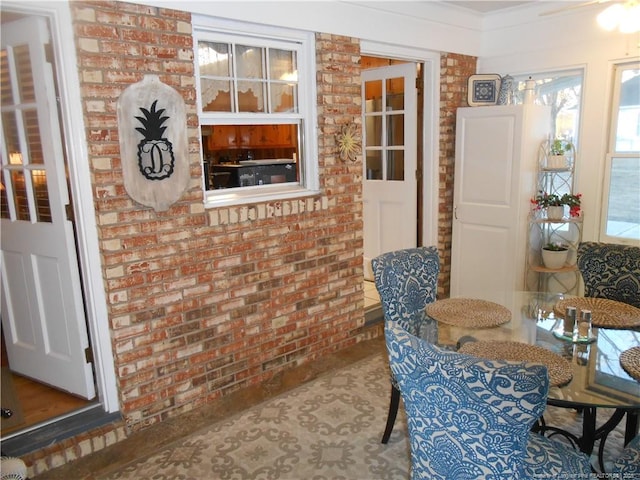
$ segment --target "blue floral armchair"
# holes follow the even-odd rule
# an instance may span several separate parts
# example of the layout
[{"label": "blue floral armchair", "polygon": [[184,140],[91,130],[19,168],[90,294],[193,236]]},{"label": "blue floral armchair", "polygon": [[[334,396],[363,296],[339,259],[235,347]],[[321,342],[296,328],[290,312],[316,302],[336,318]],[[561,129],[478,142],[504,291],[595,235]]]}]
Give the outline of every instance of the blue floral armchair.
[{"label": "blue floral armchair", "polygon": [[[437,282],[440,268],[437,247],[431,246],[400,250],[383,254],[373,259],[372,264],[376,287],[381,299],[385,322],[391,322],[400,326],[407,331],[436,344],[438,335],[437,323],[433,320],[426,316],[425,307],[436,300]],[[387,443],[392,432],[396,417],[400,399],[400,393],[392,373],[391,378],[392,386],[390,404],[386,427],[382,439],[382,443]]]},{"label": "blue floral armchair", "polygon": [[385,323],[385,333],[391,369],[399,385],[407,414],[411,451],[411,479],[485,479],[590,478],[591,467],[587,456],[565,445],[531,432],[531,427],[545,409],[549,384],[546,368],[542,365],[486,360],[442,349],[410,334],[390,321]]},{"label": "blue floral armchair", "polygon": [[630,441],[623,451],[622,455],[614,462],[613,471],[614,474],[618,474],[618,478],[622,479],[627,478],[631,479],[636,478],[640,478],[640,435],[637,435],[634,439]]},{"label": "blue floral armchair", "polygon": [[640,247],[592,242],[583,242],[578,245],[577,258],[577,263],[583,279],[585,288],[585,296],[602,298],[619,301],[640,308]]}]

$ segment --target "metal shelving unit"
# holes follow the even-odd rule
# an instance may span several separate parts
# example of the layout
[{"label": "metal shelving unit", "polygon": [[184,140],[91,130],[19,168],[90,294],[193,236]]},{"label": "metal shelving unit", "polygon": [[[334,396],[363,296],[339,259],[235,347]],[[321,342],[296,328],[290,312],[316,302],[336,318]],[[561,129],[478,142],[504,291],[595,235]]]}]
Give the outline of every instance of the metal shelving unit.
[{"label": "metal shelving unit", "polygon": [[[529,290],[556,293],[577,294],[579,286],[579,272],[577,266],[577,249],[582,237],[582,217],[570,217],[569,212],[565,207],[565,216],[560,220],[551,220],[547,218],[543,210],[534,210],[530,213],[525,284]],[[549,159],[550,141],[545,141],[539,146],[538,167],[536,182],[536,192],[560,195],[574,192],[574,180],[576,153],[575,147],[570,143],[570,150],[566,153],[565,165],[556,165],[550,166]],[[569,252],[566,264],[561,269],[550,269],[545,267],[542,262],[541,253],[542,246],[552,242],[560,242],[568,246]]]}]

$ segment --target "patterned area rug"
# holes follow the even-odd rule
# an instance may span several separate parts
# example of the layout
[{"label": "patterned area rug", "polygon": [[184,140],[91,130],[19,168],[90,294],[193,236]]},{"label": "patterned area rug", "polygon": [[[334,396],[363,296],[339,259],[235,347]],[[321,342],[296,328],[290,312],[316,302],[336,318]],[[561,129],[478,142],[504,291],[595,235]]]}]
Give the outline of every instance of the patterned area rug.
[{"label": "patterned area rug", "polygon": [[[389,394],[387,356],[378,354],[338,371],[328,374],[222,422],[208,426],[148,457],[138,460],[98,478],[102,480],[128,479],[143,480],[247,479],[340,480],[409,479],[409,447],[404,409],[400,408],[394,431],[387,446],[380,443],[388,408]],[[576,433],[581,424],[581,416],[572,410],[555,408],[544,415],[548,424],[561,425]],[[620,425],[608,438],[605,458],[617,458],[622,448],[622,433]]]}]

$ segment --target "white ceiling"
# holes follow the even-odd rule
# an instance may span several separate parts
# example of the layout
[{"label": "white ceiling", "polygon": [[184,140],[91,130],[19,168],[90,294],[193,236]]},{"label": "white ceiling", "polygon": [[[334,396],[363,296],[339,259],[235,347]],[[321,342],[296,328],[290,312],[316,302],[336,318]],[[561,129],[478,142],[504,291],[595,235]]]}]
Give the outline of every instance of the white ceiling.
[{"label": "white ceiling", "polygon": [[509,0],[495,1],[471,0],[465,1],[455,1],[445,0],[444,3],[456,5],[465,8],[481,13],[485,13],[492,12],[521,5],[535,3],[531,1],[513,1]]}]

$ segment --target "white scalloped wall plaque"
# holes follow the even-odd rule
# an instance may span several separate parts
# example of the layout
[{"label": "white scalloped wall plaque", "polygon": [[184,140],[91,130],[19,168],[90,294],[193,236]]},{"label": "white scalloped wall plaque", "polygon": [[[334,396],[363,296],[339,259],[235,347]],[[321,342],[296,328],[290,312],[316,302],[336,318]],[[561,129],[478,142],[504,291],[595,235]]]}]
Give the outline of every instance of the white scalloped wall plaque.
[{"label": "white scalloped wall plaque", "polygon": [[176,90],[160,81],[157,75],[146,75],[140,82],[130,85],[121,95],[117,103],[117,110],[121,159],[125,189],[131,198],[140,204],[151,207],[157,211],[165,211],[180,198],[186,189],[190,179],[186,111],[184,100]]}]

